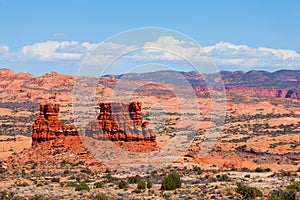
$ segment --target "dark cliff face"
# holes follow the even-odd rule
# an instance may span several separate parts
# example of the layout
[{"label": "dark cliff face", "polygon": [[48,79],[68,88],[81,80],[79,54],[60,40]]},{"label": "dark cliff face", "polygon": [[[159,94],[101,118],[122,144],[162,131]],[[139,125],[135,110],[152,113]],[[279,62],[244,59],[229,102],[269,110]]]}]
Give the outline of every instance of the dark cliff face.
[{"label": "dark cliff face", "polygon": [[285,98],[298,99],[299,99],[299,95],[298,91],[294,90],[288,90],[288,91],[285,96]]}]

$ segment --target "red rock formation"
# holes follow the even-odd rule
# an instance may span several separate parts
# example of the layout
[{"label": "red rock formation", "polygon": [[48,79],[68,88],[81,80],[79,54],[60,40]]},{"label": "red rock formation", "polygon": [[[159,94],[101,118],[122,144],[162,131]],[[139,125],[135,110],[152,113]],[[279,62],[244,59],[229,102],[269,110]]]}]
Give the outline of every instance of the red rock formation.
[{"label": "red rock formation", "polygon": [[33,145],[35,145],[41,142],[45,141],[61,139],[70,136],[78,136],[78,133],[75,127],[71,126],[67,126],[60,122],[59,117],[58,119],[59,109],[59,104],[41,104],[40,108],[40,112],[38,117],[35,121],[33,125],[32,144]]},{"label": "red rock formation", "polygon": [[119,103],[100,103],[100,112],[97,120],[90,122],[86,128],[86,135],[101,139],[108,139],[112,141],[127,141],[125,142],[134,141],[149,141],[156,142],[156,136],[151,129],[148,128],[149,122],[147,121],[142,121],[141,109],[142,105],[141,102],[132,102],[126,105]]}]

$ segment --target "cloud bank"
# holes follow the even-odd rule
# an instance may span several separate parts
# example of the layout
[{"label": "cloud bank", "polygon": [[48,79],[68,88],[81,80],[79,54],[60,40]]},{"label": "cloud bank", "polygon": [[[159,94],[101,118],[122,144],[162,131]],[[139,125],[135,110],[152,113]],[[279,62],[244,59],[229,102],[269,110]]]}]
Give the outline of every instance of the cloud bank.
[{"label": "cloud bank", "polygon": [[[172,61],[178,60],[179,57],[169,52],[164,51],[163,49],[172,49],[178,55],[189,60],[196,60],[203,59],[205,54],[209,56],[213,62],[217,65],[219,69],[241,70],[262,69],[266,70],[289,69],[300,69],[300,54],[293,50],[283,49],[275,49],[263,47],[254,48],[246,45],[239,45],[227,42],[220,42],[211,46],[206,46],[199,50],[193,43],[185,41],[179,40],[171,36],[163,36],[154,41],[146,42],[143,46],[144,50],[134,56],[128,57],[128,59],[141,61],[146,60],[161,60]],[[25,46],[17,51],[11,51],[8,46],[0,46],[0,65],[9,62],[11,65],[29,62],[41,65],[48,63],[56,64],[60,66],[66,66],[70,62],[75,62],[80,63],[88,53],[92,52],[99,44],[86,42],[81,43],[77,41],[47,41]],[[113,57],[122,53],[130,51],[136,47],[133,45],[118,44],[109,42],[102,44],[105,48],[101,50],[104,57]]]}]

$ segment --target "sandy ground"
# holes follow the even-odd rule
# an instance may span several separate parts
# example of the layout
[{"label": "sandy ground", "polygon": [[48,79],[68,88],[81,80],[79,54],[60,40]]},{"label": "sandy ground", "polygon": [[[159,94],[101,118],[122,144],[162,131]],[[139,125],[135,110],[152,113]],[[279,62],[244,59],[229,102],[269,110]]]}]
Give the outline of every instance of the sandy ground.
[{"label": "sandy ground", "polygon": [[[3,158],[5,158],[10,156],[14,153],[19,153],[26,148],[30,148],[32,142],[31,137],[21,136],[23,135],[17,135],[15,141],[9,139],[13,139],[15,137],[10,136],[2,136],[1,134],[0,139],[0,159]],[[9,140],[11,141],[5,141],[8,140]]]}]

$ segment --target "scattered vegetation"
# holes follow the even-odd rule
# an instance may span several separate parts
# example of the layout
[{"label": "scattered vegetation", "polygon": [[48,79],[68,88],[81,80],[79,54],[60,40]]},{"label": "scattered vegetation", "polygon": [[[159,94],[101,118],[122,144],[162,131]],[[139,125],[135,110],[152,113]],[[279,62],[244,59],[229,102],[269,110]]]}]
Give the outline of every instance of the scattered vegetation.
[{"label": "scattered vegetation", "polygon": [[90,191],[90,188],[86,183],[82,182],[80,183],[75,187],[75,191]]},{"label": "scattered vegetation", "polygon": [[238,182],[237,185],[237,187],[236,192],[242,195],[243,199],[245,199],[249,200],[254,199],[257,197],[262,197],[263,195],[262,191],[257,188],[253,187],[251,187],[247,186],[242,183]]},{"label": "scattered vegetation", "polygon": [[127,190],[128,188],[128,182],[124,180],[120,180],[119,184],[118,185],[119,189],[122,189]]},{"label": "scattered vegetation", "polygon": [[175,190],[177,188],[181,187],[182,182],[179,175],[175,172],[173,172],[163,179],[161,189],[164,190]]}]

